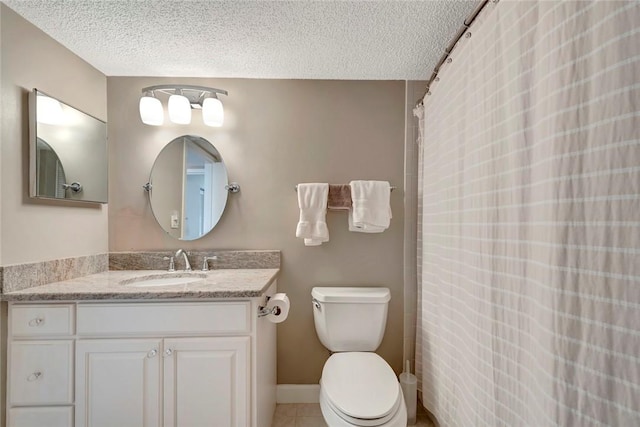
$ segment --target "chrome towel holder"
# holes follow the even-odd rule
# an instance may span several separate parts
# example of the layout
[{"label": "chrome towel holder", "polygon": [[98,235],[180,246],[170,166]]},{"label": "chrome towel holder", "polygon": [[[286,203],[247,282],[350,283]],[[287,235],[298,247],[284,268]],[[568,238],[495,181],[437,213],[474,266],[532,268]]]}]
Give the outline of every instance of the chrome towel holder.
[{"label": "chrome towel holder", "polygon": [[[392,191],[396,189],[398,187],[394,186],[390,186],[390,191]],[[295,189],[296,192],[298,188],[298,185],[295,185],[294,189]],[[331,185],[337,185],[335,184],[328,184]]]}]

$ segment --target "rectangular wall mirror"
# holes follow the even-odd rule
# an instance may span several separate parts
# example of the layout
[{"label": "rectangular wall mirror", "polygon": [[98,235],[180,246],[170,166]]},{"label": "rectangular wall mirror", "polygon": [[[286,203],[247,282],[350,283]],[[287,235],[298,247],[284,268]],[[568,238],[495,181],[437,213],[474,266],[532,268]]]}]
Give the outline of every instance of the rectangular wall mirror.
[{"label": "rectangular wall mirror", "polygon": [[34,88],[30,95],[30,196],[36,198],[101,203],[108,203],[108,163],[106,123],[62,102]]}]

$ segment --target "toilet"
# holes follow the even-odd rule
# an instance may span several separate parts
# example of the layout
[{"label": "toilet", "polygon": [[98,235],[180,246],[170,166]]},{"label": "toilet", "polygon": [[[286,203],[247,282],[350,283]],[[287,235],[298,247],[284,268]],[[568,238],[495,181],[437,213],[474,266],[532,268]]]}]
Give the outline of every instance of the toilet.
[{"label": "toilet", "polygon": [[333,353],[326,362],[323,368],[320,384],[320,405],[323,416],[329,427],[377,426],[386,427],[405,427],[407,423],[407,414],[400,385],[393,370],[383,359],[374,352],[381,343],[384,333],[390,296],[389,289],[381,287],[314,287],[312,291],[312,297],[315,327],[319,338],[323,345]]}]

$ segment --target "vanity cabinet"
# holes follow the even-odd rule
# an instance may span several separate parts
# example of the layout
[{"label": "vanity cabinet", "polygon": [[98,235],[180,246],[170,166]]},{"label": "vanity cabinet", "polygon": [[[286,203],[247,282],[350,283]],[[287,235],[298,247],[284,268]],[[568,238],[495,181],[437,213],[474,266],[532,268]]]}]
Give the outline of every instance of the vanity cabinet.
[{"label": "vanity cabinet", "polygon": [[73,425],[73,407],[17,407],[9,409],[9,426],[32,427],[67,427]]},{"label": "vanity cabinet", "polygon": [[74,313],[72,304],[9,304],[10,310],[8,327],[9,337],[7,356],[7,425],[11,427],[69,427],[73,425],[74,349]]},{"label": "vanity cabinet", "polygon": [[131,339],[81,340],[77,342],[76,407],[76,427],[88,426],[97,427],[127,426],[154,427],[162,425],[166,427],[191,426],[229,426],[238,427],[248,425],[249,379],[249,337],[219,337],[215,338],[179,338],[159,340]]},{"label": "vanity cabinet", "polygon": [[248,377],[249,367],[249,337],[231,337],[227,338],[181,338],[165,340],[163,356],[164,398],[164,427],[197,426],[242,426],[249,425],[248,415],[249,389]]},{"label": "vanity cabinet", "polygon": [[[8,427],[55,427],[175,427],[198,426],[233,427],[269,427],[275,408],[275,324],[258,317],[258,306],[265,302],[262,298],[182,302],[86,302],[49,304],[10,302],[9,309]],[[275,283],[268,292],[275,292]]]},{"label": "vanity cabinet", "polygon": [[161,425],[160,403],[161,389],[161,360],[160,355],[161,339],[132,339],[126,340],[112,339],[110,340],[78,340],[76,351],[77,358],[76,367],[76,426],[110,427],[115,426],[127,426],[156,427]]}]

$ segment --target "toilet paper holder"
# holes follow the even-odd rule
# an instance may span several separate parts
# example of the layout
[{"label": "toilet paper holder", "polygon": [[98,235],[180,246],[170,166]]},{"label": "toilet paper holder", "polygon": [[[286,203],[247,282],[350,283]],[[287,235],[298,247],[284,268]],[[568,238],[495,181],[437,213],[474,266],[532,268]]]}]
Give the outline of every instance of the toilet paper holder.
[{"label": "toilet paper holder", "polygon": [[258,309],[258,317],[262,317],[267,316],[271,314],[278,315],[281,313],[281,308],[276,306],[271,308],[266,307],[266,303],[270,300],[271,296],[266,296],[265,302],[265,306],[259,306]]}]

